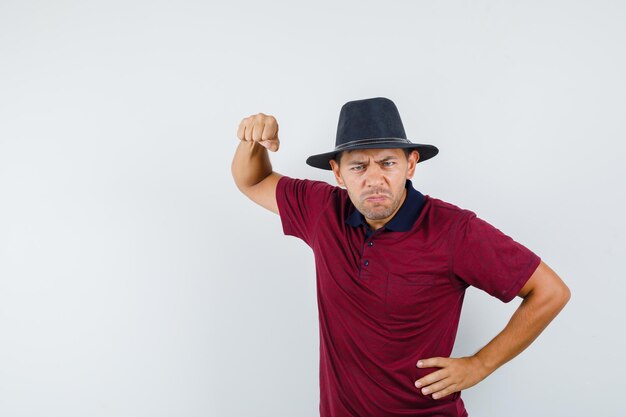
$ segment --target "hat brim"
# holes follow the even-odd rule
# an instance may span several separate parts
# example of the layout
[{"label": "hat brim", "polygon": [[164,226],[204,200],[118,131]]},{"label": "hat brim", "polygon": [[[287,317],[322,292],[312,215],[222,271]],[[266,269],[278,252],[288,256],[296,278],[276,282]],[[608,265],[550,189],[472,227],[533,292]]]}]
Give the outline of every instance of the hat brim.
[{"label": "hat brim", "polygon": [[427,144],[405,143],[395,143],[380,143],[365,145],[359,145],[329,152],[309,156],[306,161],[307,164],[313,167],[326,170],[332,170],[329,161],[336,158],[336,155],[344,151],[349,151],[357,149],[387,149],[391,148],[414,149],[419,152],[420,156],[418,163],[422,162],[431,158],[438,154],[439,151],[437,147]]}]

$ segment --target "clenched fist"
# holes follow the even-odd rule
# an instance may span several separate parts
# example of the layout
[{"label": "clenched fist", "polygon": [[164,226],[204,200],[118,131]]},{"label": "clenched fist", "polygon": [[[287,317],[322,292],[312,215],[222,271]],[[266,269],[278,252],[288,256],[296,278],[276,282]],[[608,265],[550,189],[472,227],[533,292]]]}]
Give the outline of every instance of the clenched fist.
[{"label": "clenched fist", "polygon": [[262,113],[258,113],[258,114],[247,117],[242,120],[238,128],[237,135],[240,140],[253,141],[258,143],[269,150],[275,152],[279,149],[280,142],[278,136],[278,129],[279,127],[277,121],[273,116]]}]

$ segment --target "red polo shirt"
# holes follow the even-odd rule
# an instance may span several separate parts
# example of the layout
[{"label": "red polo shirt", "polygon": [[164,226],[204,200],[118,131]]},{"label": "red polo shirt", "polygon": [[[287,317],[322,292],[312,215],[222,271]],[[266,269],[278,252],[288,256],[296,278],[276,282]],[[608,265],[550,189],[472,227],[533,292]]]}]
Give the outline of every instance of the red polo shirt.
[{"label": "red polo shirt", "polygon": [[449,357],[453,347],[465,291],[470,284],[506,302],[513,299],[540,263],[540,258],[527,248],[476,216],[473,212],[421,193],[414,189],[410,180],[406,181],[407,197],[394,217],[382,228],[372,232],[352,203],[345,189],[324,182],[283,176],[278,180],[276,196],[284,234],[300,238],[312,248],[315,257],[320,339],[320,417],[333,417],[468,416],[459,392],[434,401],[431,395],[423,395],[413,382],[437,368],[417,369],[418,358]]}]

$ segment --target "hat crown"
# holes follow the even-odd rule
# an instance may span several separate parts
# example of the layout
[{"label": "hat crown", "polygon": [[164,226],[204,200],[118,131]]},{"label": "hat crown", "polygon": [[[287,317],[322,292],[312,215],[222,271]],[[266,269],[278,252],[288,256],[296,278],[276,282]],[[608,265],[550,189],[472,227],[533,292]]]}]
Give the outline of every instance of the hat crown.
[{"label": "hat crown", "polygon": [[340,152],[361,149],[388,149],[392,148],[413,149],[419,151],[419,163],[434,157],[438,152],[438,148],[429,144],[413,143],[407,138],[398,109],[391,99],[383,97],[374,97],[365,99],[350,101],[344,104],[341,109],[337,129],[335,147],[333,151],[309,156],[306,161],[307,165],[326,170],[331,170],[330,160],[336,158]]},{"label": "hat crown", "polygon": [[340,146],[348,142],[359,140],[375,138],[396,138],[407,139],[406,135],[399,112],[395,104],[390,99],[382,97],[375,97],[366,99],[350,101],[344,104],[341,109],[338,124],[336,138],[336,146]]}]

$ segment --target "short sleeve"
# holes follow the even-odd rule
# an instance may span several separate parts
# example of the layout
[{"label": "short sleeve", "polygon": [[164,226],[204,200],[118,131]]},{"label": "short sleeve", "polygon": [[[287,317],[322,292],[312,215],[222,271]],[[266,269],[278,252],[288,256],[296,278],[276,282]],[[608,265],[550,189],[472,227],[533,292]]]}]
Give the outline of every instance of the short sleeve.
[{"label": "short sleeve", "polygon": [[317,222],[324,210],[327,206],[336,187],[322,181],[293,178],[286,176],[282,176],[277,183],[276,194],[276,198],[284,234],[294,236],[301,239],[311,246],[314,235]]},{"label": "short sleeve", "polygon": [[527,248],[477,216],[469,210],[463,210],[460,218],[452,228],[451,245],[451,256],[452,272],[457,278],[494,296],[505,302],[512,301],[539,265],[541,258]]}]

